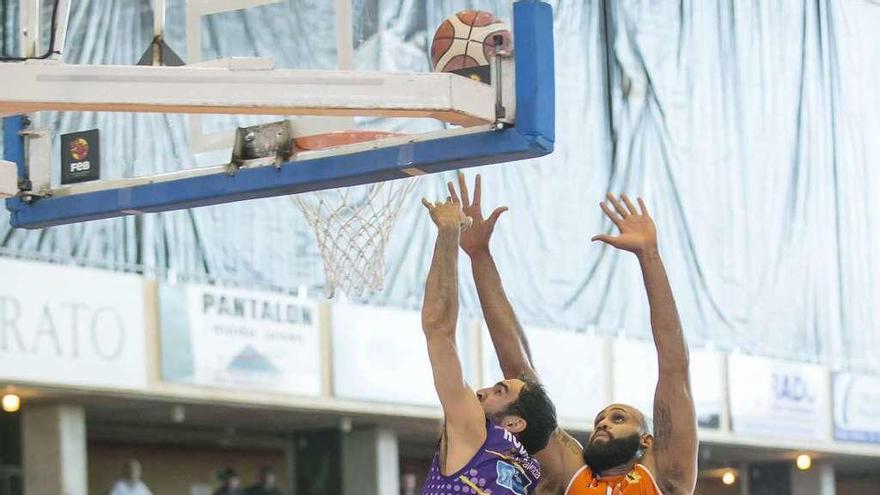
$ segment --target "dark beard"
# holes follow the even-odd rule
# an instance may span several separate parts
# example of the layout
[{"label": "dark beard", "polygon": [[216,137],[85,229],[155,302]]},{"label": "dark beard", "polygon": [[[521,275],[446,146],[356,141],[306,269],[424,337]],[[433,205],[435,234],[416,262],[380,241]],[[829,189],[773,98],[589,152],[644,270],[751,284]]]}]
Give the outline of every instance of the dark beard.
[{"label": "dark beard", "polygon": [[611,468],[625,465],[638,458],[641,452],[640,437],[639,433],[633,433],[632,435],[625,437],[613,439],[603,443],[597,442],[593,442],[586,447],[583,452],[583,460],[596,475]]}]

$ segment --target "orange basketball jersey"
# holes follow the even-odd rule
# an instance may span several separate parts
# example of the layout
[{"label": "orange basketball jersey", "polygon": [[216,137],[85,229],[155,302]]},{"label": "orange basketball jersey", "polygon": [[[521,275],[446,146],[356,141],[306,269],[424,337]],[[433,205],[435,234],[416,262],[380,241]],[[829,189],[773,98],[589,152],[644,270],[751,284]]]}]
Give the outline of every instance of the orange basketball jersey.
[{"label": "orange basketball jersey", "polygon": [[572,479],[564,495],[662,495],[651,474],[643,465],[637,464],[631,472],[625,475],[603,478],[597,478],[587,466],[580,469]]}]

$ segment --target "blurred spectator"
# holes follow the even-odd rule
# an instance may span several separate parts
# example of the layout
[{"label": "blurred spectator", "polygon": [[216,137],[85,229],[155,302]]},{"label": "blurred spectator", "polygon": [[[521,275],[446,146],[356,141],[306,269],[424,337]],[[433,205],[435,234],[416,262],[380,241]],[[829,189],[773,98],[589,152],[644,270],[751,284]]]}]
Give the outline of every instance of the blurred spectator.
[{"label": "blurred spectator", "polygon": [[261,469],[259,482],[248,489],[245,493],[248,495],[284,495],[277,487],[277,477],[272,467],[266,466]]},{"label": "blurred spectator", "polygon": [[142,467],[138,460],[134,459],[130,459],[126,463],[123,470],[123,477],[115,482],[109,490],[109,495],[152,495],[152,493],[145,484],[141,481],[142,473]]},{"label": "blurred spectator", "polygon": [[401,495],[417,495],[417,476],[413,473],[403,473],[401,477],[400,490],[401,488]]},{"label": "blurred spectator", "polygon": [[220,473],[219,477],[222,483],[222,484],[214,493],[214,495],[245,495],[245,493],[241,487],[241,480],[239,474],[232,467],[227,467]]}]

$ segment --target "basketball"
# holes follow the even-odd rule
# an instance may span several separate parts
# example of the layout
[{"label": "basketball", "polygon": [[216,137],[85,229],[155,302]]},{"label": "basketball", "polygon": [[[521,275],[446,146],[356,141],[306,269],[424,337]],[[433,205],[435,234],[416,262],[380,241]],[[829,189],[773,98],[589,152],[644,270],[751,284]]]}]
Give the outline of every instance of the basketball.
[{"label": "basketball", "polygon": [[431,48],[432,70],[442,72],[453,72],[465,69],[489,65],[491,57],[495,54],[496,48],[495,35],[502,35],[501,49],[508,50],[512,49],[512,36],[508,25],[491,13],[483,11],[464,10],[446,19],[436,31]]}]

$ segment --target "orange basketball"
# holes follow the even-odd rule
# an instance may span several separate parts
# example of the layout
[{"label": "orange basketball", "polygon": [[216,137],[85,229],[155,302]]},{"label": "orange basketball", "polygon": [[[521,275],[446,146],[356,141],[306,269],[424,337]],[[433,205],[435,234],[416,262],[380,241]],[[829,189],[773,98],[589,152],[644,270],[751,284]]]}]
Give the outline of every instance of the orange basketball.
[{"label": "orange basketball", "polygon": [[469,10],[464,10],[446,19],[436,31],[431,48],[432,67],[434,71],[452,72],[457,70],[489,65],[491,57],[495,54],[496,46],[495,35],[502,36],[501,48],[509,51],[512,47],[512,35],[508,25],[489,12]]}]

